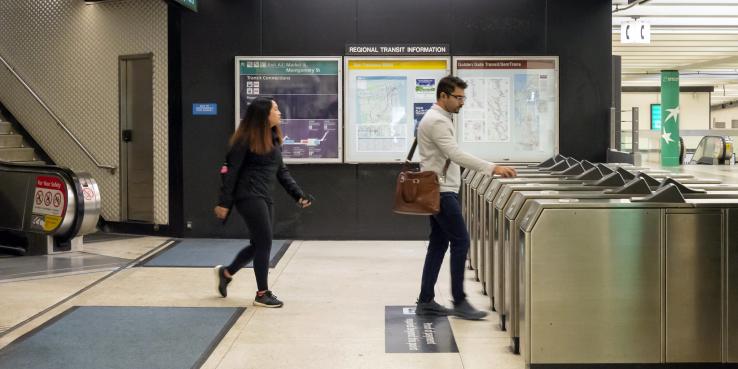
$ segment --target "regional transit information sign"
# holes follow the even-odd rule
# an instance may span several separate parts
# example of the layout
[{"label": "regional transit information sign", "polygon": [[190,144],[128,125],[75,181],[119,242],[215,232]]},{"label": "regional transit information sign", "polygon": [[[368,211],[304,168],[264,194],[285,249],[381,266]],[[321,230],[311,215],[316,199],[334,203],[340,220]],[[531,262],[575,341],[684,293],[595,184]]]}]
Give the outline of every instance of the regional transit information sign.
[{"label": "regional transit information sign", "polygon": [[296,57],[236,57],[237,75],[236,84],[236,128],[245,115],[248,104],[258,96],[272,97],[277,103],[282,114],[282,130],[285,136],[282,152],[286,162],[342,162],[341,132],[342,128],[341,69],[341,59],[337,57],[300,58]]},{"label": "regional transit information sign", "polygon": [[399,162],[404,161],[414,140],[415,130],[419,122],[436,100],[436,88],[439,80],[450,73],[450,61],[448,57],[346,57],[344,63],[347,73],[346,82],[346,107],[347,111],[346,138],[346,163]]}]

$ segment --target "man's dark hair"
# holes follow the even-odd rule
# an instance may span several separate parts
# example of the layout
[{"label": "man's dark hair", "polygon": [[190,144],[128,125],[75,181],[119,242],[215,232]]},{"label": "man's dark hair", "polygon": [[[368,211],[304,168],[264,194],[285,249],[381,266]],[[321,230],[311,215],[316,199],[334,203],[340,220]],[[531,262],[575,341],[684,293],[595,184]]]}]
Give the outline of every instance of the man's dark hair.
[{"label": "man's dark hair", "polygon": [[443,78],[439,81],[436,93],[437,99],[440,99],[441,93],[445,93],[450,96],[457,87],[463,89],[467,89],[467,83],[458,77],[450,75]]}]

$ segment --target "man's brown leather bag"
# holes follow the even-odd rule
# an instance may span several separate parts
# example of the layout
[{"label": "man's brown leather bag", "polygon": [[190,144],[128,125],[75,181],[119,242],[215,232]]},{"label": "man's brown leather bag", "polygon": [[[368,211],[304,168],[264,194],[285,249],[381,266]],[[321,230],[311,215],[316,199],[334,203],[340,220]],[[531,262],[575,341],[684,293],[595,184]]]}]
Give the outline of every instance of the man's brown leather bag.
[{"label": "man's brown leather bag", "polygon": [[[410,162],[417,146],[417,138],[413,144],[402,170],[398,176],[396,186],[393,211],[398,214],[413,215],[432,215],[437,214],[440,210],[440,183],[437,174],[433,171],[415,171],[411,170]],[[451,161],[447,159],[443,171],[444,178]]]}]

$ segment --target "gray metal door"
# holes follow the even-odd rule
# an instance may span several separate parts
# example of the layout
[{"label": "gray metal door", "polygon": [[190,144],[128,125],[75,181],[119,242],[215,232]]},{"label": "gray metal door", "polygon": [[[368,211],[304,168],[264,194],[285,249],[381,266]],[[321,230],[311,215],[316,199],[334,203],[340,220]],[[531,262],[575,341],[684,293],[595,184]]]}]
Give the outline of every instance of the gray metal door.
[{"label": "gray metal door", "polygon": [[121,56],[119,66],[120,80],[121,172],[121,188],[122,196],[121,213],[123,221],[136,221],[153,223],[154,219],[153,198],[153,81],[152,54],[147,55]]}]

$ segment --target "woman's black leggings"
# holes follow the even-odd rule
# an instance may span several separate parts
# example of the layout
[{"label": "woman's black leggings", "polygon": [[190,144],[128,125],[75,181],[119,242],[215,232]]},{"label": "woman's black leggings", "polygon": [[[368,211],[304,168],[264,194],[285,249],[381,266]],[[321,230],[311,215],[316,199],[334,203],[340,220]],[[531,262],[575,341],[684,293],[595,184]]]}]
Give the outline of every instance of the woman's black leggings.
[{"label": "woman's black leggings", "polygon": [[272,242],[272,205],[262,198],[253,197],[240,200],[236,203],[236,208],[245,221],[250,233],[250,245],[242,249],[233,261],[227,268],[228,272],[232,275],[236,273],[253,259],[254,271],[256,278],[258,290],[261,291],[268,290],[268,278],[269,260]]}]

